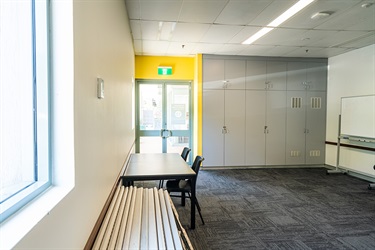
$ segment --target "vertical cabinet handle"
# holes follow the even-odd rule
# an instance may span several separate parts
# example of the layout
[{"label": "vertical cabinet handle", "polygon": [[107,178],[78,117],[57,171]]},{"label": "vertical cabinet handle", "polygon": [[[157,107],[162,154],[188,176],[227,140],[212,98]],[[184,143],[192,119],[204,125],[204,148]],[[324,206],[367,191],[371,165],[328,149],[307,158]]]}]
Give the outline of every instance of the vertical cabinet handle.
[{"label": "vertical cabinet handle", "polygon": [[226,126],[223,126],[222,130],[222,134],[227,134],[228,132],[228,130]]},{"label": "vertical cabinet handle", "polygon": [[227,80],[223,80],[223,88],[228,88],[229,81]]}]

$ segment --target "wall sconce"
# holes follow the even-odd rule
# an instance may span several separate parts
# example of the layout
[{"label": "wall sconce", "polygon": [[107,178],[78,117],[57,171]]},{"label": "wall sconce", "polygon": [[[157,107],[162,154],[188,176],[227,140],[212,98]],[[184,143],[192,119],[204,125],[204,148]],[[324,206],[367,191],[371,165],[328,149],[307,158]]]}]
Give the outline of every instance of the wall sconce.
[{"label": "wall sconce", "polygon": [[97,95],[98,99],[103,99],[104,97],[104,80],[101,78],[97,78]]}]

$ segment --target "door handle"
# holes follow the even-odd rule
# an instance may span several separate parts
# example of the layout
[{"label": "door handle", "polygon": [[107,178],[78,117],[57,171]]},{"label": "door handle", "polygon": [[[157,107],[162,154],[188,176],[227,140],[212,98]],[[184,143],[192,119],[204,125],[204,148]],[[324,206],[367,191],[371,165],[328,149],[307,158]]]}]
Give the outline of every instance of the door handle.
[{"label": "door handle", "polygon": [[[160,136],[164,139],[168,138],[172,136],[172,131],[167,129],[161,129],[161,131]],[[165,136],[165,132],[168,132],[167,136],[166,134]]]}]

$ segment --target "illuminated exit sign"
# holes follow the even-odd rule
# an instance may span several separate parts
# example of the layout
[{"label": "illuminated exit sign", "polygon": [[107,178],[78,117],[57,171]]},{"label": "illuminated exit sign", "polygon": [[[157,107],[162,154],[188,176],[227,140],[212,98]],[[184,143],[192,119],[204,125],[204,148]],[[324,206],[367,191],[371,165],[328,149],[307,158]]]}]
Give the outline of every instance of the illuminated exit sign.
[{"label": "illuminated exit sign", "polygon": [[172,67],[168,66],[160,66],[162,67],[158,67],[158,75],[172,75]]}]

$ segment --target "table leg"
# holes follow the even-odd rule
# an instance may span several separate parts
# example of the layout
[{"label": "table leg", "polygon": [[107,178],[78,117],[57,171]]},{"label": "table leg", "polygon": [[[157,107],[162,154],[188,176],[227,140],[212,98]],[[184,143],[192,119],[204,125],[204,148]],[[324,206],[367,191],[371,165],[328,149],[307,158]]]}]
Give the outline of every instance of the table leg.
[{"label": "table leg", "polygon": [[195,216],[196,198],[196,179],[195,177],[191,179],[191,211],[191,229],[195,229]]}]

